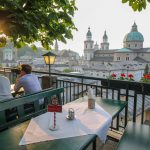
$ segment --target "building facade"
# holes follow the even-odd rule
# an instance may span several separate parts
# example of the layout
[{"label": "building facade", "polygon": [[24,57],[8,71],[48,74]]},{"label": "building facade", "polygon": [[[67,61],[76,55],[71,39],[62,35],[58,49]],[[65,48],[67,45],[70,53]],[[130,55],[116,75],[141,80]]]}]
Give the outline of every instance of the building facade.
[{"label": "building facade", "polygon": [[123,47],[120,49],[111,49],[109,48],[109,44],[108,37],[106,31],[104,31],[104,34],[102,38],[102,43],[98,44],[92,40],[92,33],[89,27],[87,32],[85,41],[84,42],[84,53],[83,60],[80,61],[78,65],[74,66],[74,71],[78,71],[87,75],[104,78],[109,76],[114,73],[119,75],[122,73],[126,73],[127,76],[130,72],[131,73],[135,76],[136,80],[139,80],[143,74],[144,70],[146,64],[150,64],[150,47],[144,48],[143,46],[144,38],[142,34],[138,31],[138,28],[135,22],[134,22],[129,33],[126,34],[123,39]]},{"label": "building facade", "polygon": [[146,48],[143,48],[144,37],[143,36],[138,30],[136,23],[134,22],[130,32],[126,34],[123,40],[123,48],[119,49],[109,49],[109,45],[108,38],[106,31],[104,33],[103,37],[103,41],[104,42],[100,43],[100,49],[99,46],[96,42],[94,45],[94,41],[92,39],[92,34],[90,30],[90,28],[88,28],[88,31],[86,35],[86,39],[84,42],[84,59],[85,61],[89,60],[95,62],[93,61],[104,62],[127,62],[125,63],[131,62],[148,63],[150,62],[149,57],[150,59],[150,47]]}]

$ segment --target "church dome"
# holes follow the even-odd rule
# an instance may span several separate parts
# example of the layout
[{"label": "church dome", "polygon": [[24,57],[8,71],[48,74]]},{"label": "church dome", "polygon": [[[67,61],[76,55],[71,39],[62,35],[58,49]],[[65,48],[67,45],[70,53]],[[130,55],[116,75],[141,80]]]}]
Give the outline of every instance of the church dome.
[{"label": "church dome", "polygon": [[125,35],[123,42],[135,42],[133,41],[143,42],[144,40],[144,39],[143,35],[139,32],[138,32],[136,23],[134,23],[132,27],[131,32],[129,32],[129,33]]}]

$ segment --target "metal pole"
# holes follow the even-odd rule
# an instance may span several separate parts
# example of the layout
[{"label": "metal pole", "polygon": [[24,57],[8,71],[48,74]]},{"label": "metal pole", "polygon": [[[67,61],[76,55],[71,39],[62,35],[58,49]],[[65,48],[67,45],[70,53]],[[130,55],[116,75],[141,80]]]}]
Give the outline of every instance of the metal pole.
[{"label": "metal pole", "polygon": [[51,77],[51,65],[49,63],[49,77]]},{"label": "metal pole", "polygon": [[50,60],[50,56],[49,58],[49,80],[50,84],[49,87],[51,87],[51,69]]}]

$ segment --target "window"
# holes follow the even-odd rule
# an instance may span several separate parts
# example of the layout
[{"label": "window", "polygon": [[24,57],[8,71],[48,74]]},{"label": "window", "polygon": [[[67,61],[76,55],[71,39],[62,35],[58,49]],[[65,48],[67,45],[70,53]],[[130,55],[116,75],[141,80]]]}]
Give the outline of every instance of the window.
[{"label": "window", "polygon": [[129,57],[126,57],[126,60],[129,60]]},{"label": "window", "polygon": [[117,57],[117,60],[120,60],[120,57]]},{"label": "window", "polygon": [[135,44],[135,47],[137,47],[137,44]]},{"label": "window", "polygon": [[130,44],[128,44],[128,47],[130,47]]}]

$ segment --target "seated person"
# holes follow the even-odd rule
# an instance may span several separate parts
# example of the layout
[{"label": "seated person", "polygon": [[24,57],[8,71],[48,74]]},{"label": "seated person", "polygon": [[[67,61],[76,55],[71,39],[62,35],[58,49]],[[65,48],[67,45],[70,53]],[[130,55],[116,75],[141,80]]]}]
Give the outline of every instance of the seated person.
[{"label": "seated person", "polygon": [[[11,87],[10,82],[8,78],[0,74],[0,102],[5,102],[9,100],[10,98],[14,98],[13,97],[11,93]],[[9,116],[11,114],[15,112],[16,112],[16,108],[12,108],[5,111],[6,117],[7,122],[8,120],[15,119],[16,118],[15,114],[11,119]]]},{"label": "seated person", "polygon": [[[30,65],[26,64],[22,64],[21,67],[19,76],[17,78],[16,83],[14,87],[14,91],[16,92],[20,90],[20,88],[23,88],[25,93],[26,94],[30,94],[41,91],[42,89],[39,81],[37,76],[31,73],[32,69],[32,67]],[[44,104],[42,103],[44,102],[42,98],[40,101],[39,99],[39,103],[42,104]]]},{"label": "seated person", "polygon": [[0,74],[0,101],[6,100],[7,99],[12,98],[11,92],[11,88],[9,79],[6,77]]}]

